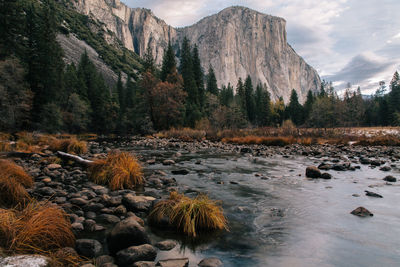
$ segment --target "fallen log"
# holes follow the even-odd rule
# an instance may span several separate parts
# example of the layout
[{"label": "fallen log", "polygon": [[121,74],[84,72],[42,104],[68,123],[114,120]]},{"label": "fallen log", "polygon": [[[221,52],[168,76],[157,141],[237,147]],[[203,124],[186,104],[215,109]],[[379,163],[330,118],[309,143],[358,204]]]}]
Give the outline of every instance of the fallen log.
[{"label": "fallen log", "polygon": [[83,166],[88,167],[93,163],[93,161],[82,158],[78,156],[74,155],[59,151],[57,151],[56,155],[62,159],[69,160],[71,160]]}]

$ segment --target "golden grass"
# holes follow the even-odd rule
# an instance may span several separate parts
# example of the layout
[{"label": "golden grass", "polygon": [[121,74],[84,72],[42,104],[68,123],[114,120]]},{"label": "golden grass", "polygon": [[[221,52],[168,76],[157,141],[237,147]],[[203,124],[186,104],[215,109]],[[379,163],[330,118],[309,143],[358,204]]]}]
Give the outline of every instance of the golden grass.
[{"label": "golden grass", "polygon": [[155,135],[160,138],[175,138],[184,141],[200,141],[205,139],[206,135],[206,131],[193,129],[189,128],[184,128],[178,129],[172,128],[172,129],[158,133],[158,134]]},{"label": "golden grass", "polygon": [[0,141],[0,152],[8,152],[12,151],[12,147],[9,141]]},{"label": "golden grass", "polygon": [[144,182],[142,168],[140,164],[136,158],[129,153],[125,152],[111,152],[106,159],[101,159],[97,160],[91,165],[89,169],[90,173],[90,177],[92,181],[98,184],[102,184],[107,185],[111,190],[128,189],[132,189]]},{"label": "golden grass", "polygon": [[380,136],[368,137],[363,137],[359,138],[355,144],[355,145],[368,146],[400,146],[400,137],[392,135],[384,135]]},{"label": "golden grass", "polygon": [[200,195],[193,199],[187,197],[181,194],[174,192],[172,192],[169,199],[157,203],[149,216],[150,221],[154,223],[160,222],[163,217],[167,217],[172,225],[187,235],[195,238],[199,232],[207,230],[228,230],[227,221],[223,214],[223,210],[217,201],[210,200],[206,195]]},{"label": "golden grass", "polygon": [[17,182],[21,184],[26,187],[32,187],[34,183],[33,179],[30,175],[26,173],[24,169],[13,162],[9,160],[6,160],[0,159],[0,177],[3,176],[9,175],[11,177]]},{"label": "golden grass", "polygon": [[0,205],[7,207],[23,206],[30,201],[30,197],[26,189],[32,187],[34,183],[33,178],[28,174],[24,170],[24,169],[13,162],[8,160],[0,160]]},{"label": "golden grass", "polygon": [[48,140],[50,141],[49,145],[49,149],[55,152],[56,151],[62,151],[68,153],[79,154],[83,154],[87,152],[87,143],[84,141],[80,141],[75,138],[61,139],[52,138],[54,139]]},{"label": "golden grass", "polygon": [[273,136],[269,137],[261,136],[246,136],[244,137],[240,137],[224,138],[223,137],[222,142],[235,144],[248,144],[246,145],[255,144],[261,144],[269,146],[284,146],[293,144],[297,144],[310,145],[316,142],[316,141],[309,137],[305,138],[296,138],[292,136],[285,137],[283,136],[276,136],[278,137]]},{"label": "golden grass", "polygon": [[52,250],[65,247],[74,247],[75,241],[75,237],[71,229],[71,225],[65,212],[56,206],[46,203],[42,204],[38,203],[30,203],[21,211],[13,209],[8,210],[0,209],[0,246],[4,248],[10,253],[35,253],[44,254]]}]

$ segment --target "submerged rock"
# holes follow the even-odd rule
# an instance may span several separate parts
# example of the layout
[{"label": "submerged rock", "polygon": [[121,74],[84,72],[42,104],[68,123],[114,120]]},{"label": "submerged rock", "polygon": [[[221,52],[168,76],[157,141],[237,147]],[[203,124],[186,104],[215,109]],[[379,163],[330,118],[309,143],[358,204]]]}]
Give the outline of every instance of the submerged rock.
[{"label": "submerged rock", "polygon": [[90,258],[94,258],[102,254],[103,249],[101,244],[99,241],[92,239],[78,239],[76,242],[76,249],[79,254],[85,257]]},{"label": "submerged rock", "polygon": [[139,211],[148,211],[151,207],[155,199],[154,197],[144,196],[136,196],[132,194],[128,194],[123,197],[122,201],[123,205],[127,208],[128,211],[138,212]]},{"label": "submerged rock", "polygon": [[389,182],[395,182],[398,180],[394,177],[389,175],[390,176],[386,176],[383,180]]},{"label": "submerged rock", "polygon": [[365,190],[367,196],[381,198],[383,198],[383,196],[379,194],[369,191]]},{"label": "submerged rock", "polygon": [[373,216],[373,215],[370,211],[363,207],[359,207],[357,208],[351,212],[351,214],[361,217],[366,217]]},{"label": "submerged rock", "polygon": [[166,241],[161,241],[155,244],[155,247],[159,248],[161,250],[167,251],[173,249],[177,244],[177,242],[173,240],[164,240]]},{"label": "submerged rock", "polygon": [[134,262],[141,261],[154,261],[157,255],[156,249],[152,246],[148,244],[143,244],[145,245],[136,246],[132,246],[123,250],[119,251],[116,258],[119,266],[124,267],[132,266]]},{"label": "submerged rock", "polygon": [[324,179],[332,179],[332,175],[328,173],[323,173],[322,175],[321,173],[321,178]]},{"label": "submerged rock", "polygon": [[200,267],[218,267],[223,266],[223,264],[221,260],[215,257],[209,257],[211,258],[206,258],[200,261],[201,262],[197,265]]},{"label": "submerged rock", "polygon": [[321,172],[317,167],[313,166],[310,166],[306,168],[306,177],[311,178],[320,178],[321,176]]},{"label": "submerged rock", "polygon": [[182,170],[174,170],[170,171],[173,173],[171,174],[178,175],[186,175],[190,172],[189,171],[185,169],[180,169]]},{"label": "submerged rock", "polygon": [[182,258],[178,259],[172,259],[160,260],[157,264],[156,266],[167,267],[188,267],[189,265],[189,259],[187,258]]}]

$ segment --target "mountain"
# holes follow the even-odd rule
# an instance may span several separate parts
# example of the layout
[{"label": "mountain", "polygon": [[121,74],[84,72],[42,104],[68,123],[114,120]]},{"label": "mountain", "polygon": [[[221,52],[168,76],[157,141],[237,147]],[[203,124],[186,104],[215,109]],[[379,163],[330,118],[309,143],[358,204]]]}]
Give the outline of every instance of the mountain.
[{"label": "mountain", "polygon": [[[315,70],[298,55],[287,42],[286,33],[286,21],[281,18],[260,13],[251,9],[237,6],[224,9],[217,14],[204,18],[194,25],[182,28],[173,28],[157,17],[149,9],[135,8],[129,8],[118,0],[72,0],[74,8],[80,13],[88,16],[99,23],[106,33],[115,35],[124,47],[142,56],[150,45],[157,63],[161,63],[164,51],[170,40],[179,55],[179,45],[185,36],[194,44],[198,45],[200,57],[203,69],[207,70],[210,64],[214,68],[219,86],[230,83],[235,86],[239,77],[245,78],[250,75],[254,83],[260,83],[266,84],[274,99],[282,96],[286,103],[289,99],[291,90],[295,89],[298,93],[300,102],[304,102],[308,90],[318,90],[320,85],[320,78]],[[109,42],[113,42],[112,38],[106,39]]]}]

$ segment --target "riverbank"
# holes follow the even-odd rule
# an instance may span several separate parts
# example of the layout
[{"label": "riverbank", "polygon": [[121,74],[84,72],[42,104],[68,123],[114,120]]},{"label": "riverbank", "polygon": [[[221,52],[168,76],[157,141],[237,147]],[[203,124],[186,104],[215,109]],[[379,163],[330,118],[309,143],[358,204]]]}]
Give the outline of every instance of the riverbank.
[{"label": "riverbank", "polygon": [[[250,181],[256,184],[253,177],[257,177],[257,183],[271,181],[278,187],[280,182],[283,189],[286,180],[264,172],[264,167],[275,161],[286,162],[289,166],[300,157],[302,163],[296,165],[292,172],[282,167],[281,177],[290,177],[290,183],[309,180],[305,178],[306,167],[314,165],[324,172],[330,172],[334,180],[341,173],[346,176],[361,170],[372,170],[383,175],[397,173],[400,156],[400,148],[387,146],[372,147],[368,146],[320,145],[294,145],[279,147],[260,145],[239,145],[205,140],[189,142],[184,142],[177,139],[145,138],[124,139],[89,141],[87,153],[81,155],[85,159],[104,158],[111,150],[118,149],[135,153],[144,166],[145,176],[145,185],[135,190],[124,190],[110,191],[107,187],[94,184],[89,181],[87,170],[73,162],[58,160],[55,164],[56,154],[48,150],[15,160],[19,165],[24,167],[35,179],[35,184],[29,193],[39,200],[51,201],[64,209],[69,215],[74,232],[78,240],[74,249],[87,258],[99,257],[97,261],[107,261],[108,266],[113,266],[110,262],[115,261],[115,251],[121,248],[112,248],[116,245],[107,238],[113,232],[116,237],[122,225],[128,225],[133,232],[130,238],[142,240],[153,245],[134,244],[139,246],[133,253],[146,255],[154,264],[161,260],[166,260],[183,255],[175,250],[185,242],[174,234],[175,240],[164,240],[161,234],[148,226],[147,215],[158,199],[166,198],[171,191],[178,191],[193,196],[200,192],[207,193],[219,190],[221,195],[213,195],[214,199],[229,198],[221,192],[245,186],[250,187]],[[236,203],[238,207],[225,206],[230,214],[231,222],[231,233],[237,230],[235,216],[239,216],[237,209],[241,209],[245,212],[248,207],[241,208],[242,204]],[[226,179],[219,172],[243,172],[235,170],[246,162],[246,170],[242,176],[249,178],[244,181],[228,175]],[[177,263],[183,266],[189,261],[190,266],[195,266],[203,259],[202,255],[192,256]],[[381,180],[368,189],[396,184]],[[213,166],[222,160],[227,162],[226,170]],[[194,179],[206,179],[210,185],[197,185]],[[278,217],[285,213],[284,209],[279,208],[272,212]],[[211,239],[204,244],[216,242]],[[212,162],[208,162],[209,157],[214,158]],[[170,255],[165,249],[172,249]],[[213,239],[221,239],[220,234]]]}]

